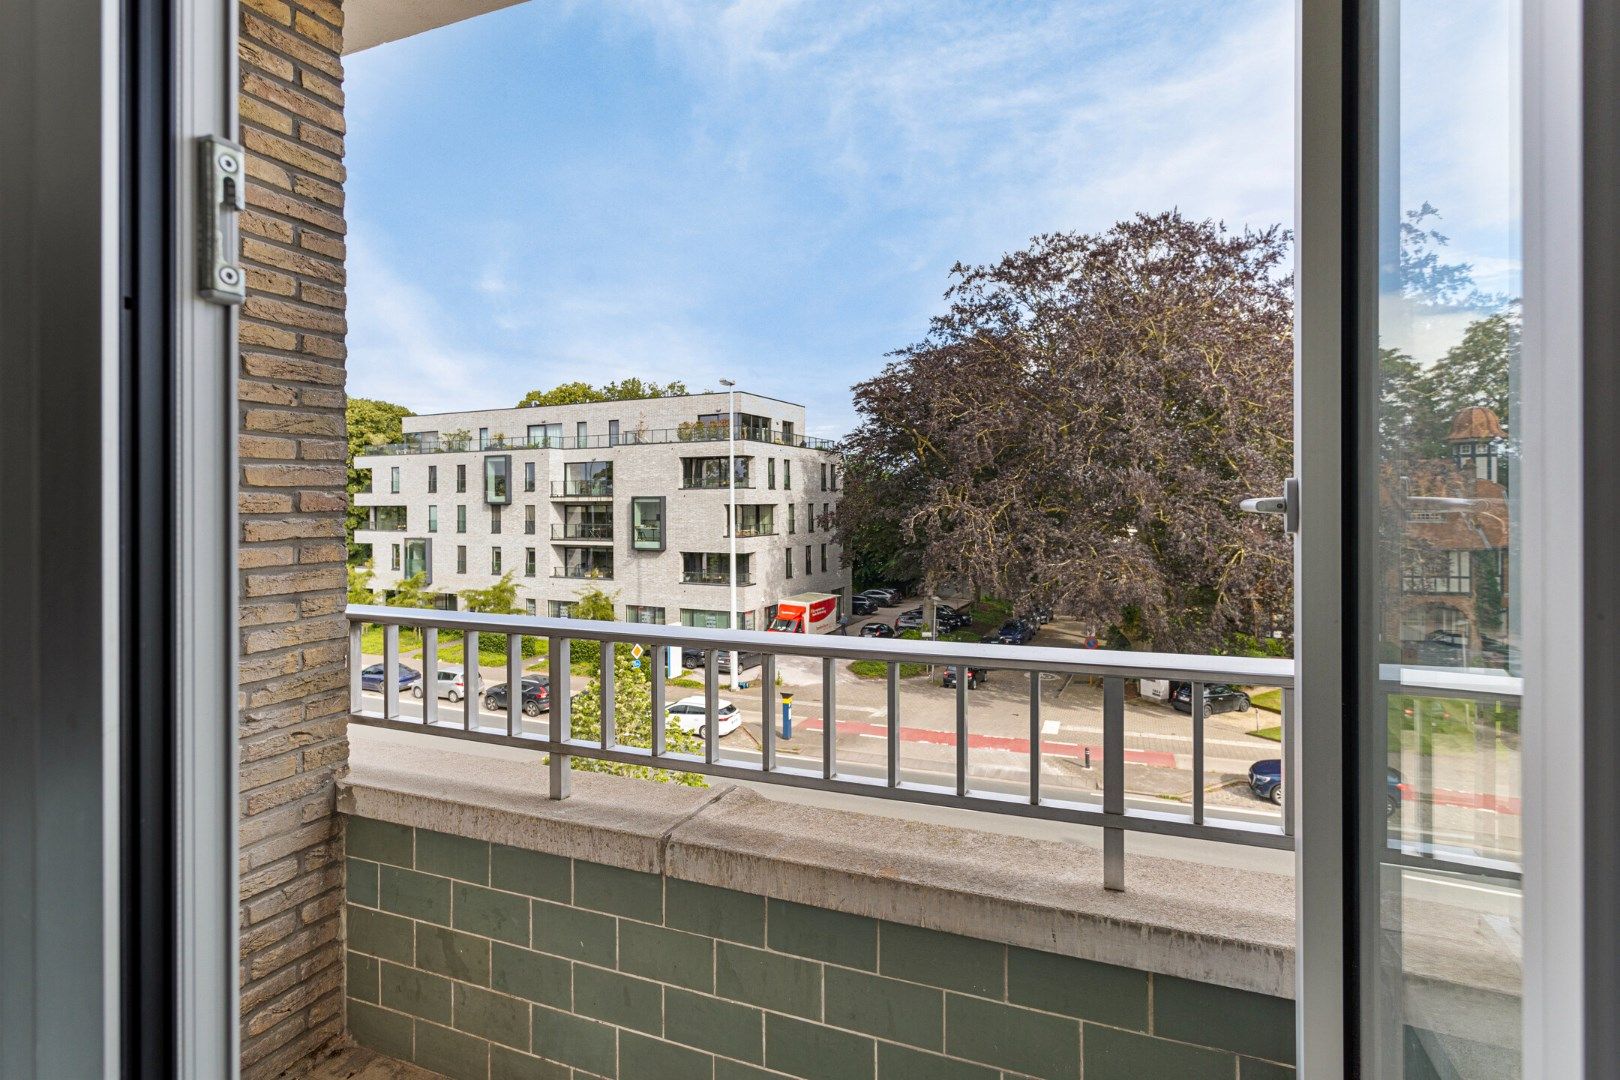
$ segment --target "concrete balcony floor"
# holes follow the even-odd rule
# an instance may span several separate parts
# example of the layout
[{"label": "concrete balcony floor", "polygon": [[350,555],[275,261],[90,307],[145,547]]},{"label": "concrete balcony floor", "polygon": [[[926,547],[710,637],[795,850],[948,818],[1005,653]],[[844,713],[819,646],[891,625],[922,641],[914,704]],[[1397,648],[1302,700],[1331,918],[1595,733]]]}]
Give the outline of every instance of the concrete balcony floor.
[{"label": "concrete balcony floor", "polygon": [[310,1065],[305,1073],[289,1073],[289,1080],[395,1080],[444,1080],[443,1075],[360,1047],[346,1047]]}]

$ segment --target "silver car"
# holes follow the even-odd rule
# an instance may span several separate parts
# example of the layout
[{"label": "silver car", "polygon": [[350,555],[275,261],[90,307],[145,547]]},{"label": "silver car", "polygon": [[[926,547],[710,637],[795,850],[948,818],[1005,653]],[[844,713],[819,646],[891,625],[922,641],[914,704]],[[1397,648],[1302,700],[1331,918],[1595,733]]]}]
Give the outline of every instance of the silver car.
[{"label": "silver car", "polygon": [[[436,673],[436,688],[438,697],[447,699],[453,703],[463,700],[467,695],[467,690],[464,669],[459,666],[440,666]],[[412,688],[413,695],[417,698],[422,698],[424,694],[423,680],[418,680]],[[479,692],[482,688],[481,677],[477,677]]]}]

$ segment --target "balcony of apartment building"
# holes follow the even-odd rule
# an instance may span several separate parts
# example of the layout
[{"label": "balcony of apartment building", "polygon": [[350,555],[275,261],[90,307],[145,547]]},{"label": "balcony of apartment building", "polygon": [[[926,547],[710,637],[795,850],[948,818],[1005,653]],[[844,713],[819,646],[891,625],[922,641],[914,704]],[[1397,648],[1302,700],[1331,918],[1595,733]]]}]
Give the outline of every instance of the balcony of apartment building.
[{"label": "balcony of apartment building", "polygon": [[612,580],[614,573],[613,551],[609,548],[564,546],[559,549],[561,564],[554,567],[552,577],[557,578],[583,580]]},{"label": "balcony of apartment building", "polygon": [[594,543],[611,544],[614,539],[614,527],[612,521],[583,521],[555,524],[551,525],[551,539],[556,543]]},{"label": "balcony of apartment building", "polygon": [[[705,585],[729,585],[733,583],[733,576],[731,572],[731,558],[727,553],[701,552],[687,552],[682,555],[682,583]],[[737,554],[735,582],[738,586],[748,586],[754,584],[752,569],[753,554]]]}]

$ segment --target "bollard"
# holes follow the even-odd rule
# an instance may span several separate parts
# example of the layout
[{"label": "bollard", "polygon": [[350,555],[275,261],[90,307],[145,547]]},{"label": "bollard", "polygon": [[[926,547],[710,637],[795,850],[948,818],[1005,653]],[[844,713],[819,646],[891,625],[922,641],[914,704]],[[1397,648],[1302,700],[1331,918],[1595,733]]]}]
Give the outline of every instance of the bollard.
[{"label": "bollard", "polygon": [[792,739],[792,707],[793,695],[789,693],[781,693],[782,715],[782,738],[787,739]]},{"label": "bollard", "polygon": [[1084,748],[1084,768],[1089,769],[1092,767],[1092,759],[1091,748],[1089,745]]}]

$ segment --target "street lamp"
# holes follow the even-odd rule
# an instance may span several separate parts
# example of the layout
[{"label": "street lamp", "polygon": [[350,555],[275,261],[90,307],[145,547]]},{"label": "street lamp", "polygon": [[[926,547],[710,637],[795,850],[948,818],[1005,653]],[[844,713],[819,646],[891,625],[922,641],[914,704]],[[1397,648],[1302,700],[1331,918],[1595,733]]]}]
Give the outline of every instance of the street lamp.
[{"label": "street lamp", "polygon": [[[728,434],[729,562],[729,611],[728,624],[734,629],[738,629],[737,537],[738,525],[736,510],[735,460],[735,428],[736,424],[735,381],[722,378],[719,384],[727,388],[728,396],[727,430]],[[730,687],[734,692],[740,689],[739,655],[734,649],[730,654]]]}]

